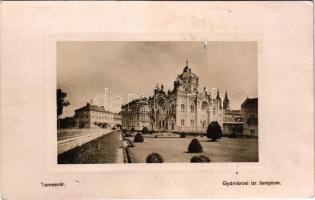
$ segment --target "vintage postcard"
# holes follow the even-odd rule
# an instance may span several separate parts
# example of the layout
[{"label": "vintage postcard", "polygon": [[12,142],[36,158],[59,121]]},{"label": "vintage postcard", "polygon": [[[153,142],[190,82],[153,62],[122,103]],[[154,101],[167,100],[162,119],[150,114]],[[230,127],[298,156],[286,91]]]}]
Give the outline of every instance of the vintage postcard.
[{"label": "vintage postcard", "polygon": [[312,197],[314,193],[314,147],[313,48],[313,4],[308,2],[108,2],[2,2],[0,23],[1,65],[1,157],[2,199],[62,199],[195,198],[219,198]]}]

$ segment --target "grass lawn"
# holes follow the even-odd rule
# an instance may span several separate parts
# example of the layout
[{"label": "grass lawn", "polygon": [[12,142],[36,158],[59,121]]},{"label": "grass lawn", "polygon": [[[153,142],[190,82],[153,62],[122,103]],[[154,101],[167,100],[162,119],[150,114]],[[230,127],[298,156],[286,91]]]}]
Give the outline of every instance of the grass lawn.
[{"label": "grass lawn", "polygon": [[[191,157],[198,155],[204,155],[210,158],[211,162],[258,162],[258,139],[248,138],[229,138],[223,137],[216,142],[212,142],[208,140],[206,136],[202,137],[200,136],[194,137],[199,140],[203,148],[203,153],[188,153],[188,148],[190,141],[194,138],[191,136],[187,136],[186,138],[172,137],[173,136],[163,137],[163,136],[156,138],[150,135],[144,135],[144,143],[132,143],[136,146],[129,149],[131,156],[136,163],[141,163],[145,162],[147,155],[154,152],[160,154],[164,158],[164,162],[168,163],[185,162],[190,162]],[[133,136],[129,139],[133,142]]]},{"label": "grass lawn", "polygon": [[90,164],[111,163],[115,163],[117,158],[117,149],[121,146],[123,141],[119,140],[120,131],[115,131],[115,132],[105,135],[87,143],[83,145],[63,153],[58,156],[58,164]]}]

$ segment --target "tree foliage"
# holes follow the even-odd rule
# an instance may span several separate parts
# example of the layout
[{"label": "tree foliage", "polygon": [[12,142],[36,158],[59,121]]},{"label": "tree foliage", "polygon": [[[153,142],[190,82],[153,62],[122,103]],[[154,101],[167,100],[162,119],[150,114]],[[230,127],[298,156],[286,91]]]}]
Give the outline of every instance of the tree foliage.
[{"label": "tree foliage", "polygon": [[216,121],[212,121],[209,125],[207,131],[207,136],[209,139],[210,137],[212,141],[216,141],[216,140],[221,138],[222,134],[222,130],[220,124]]},{"label": "tree foliage", "polygon": [[147,127],[143,127],[142,132],[141,130],[142,134],[148,134],[149,132],[148,128]]},{"label": "tree foliage", "polygon": [[144,139],[141,133],[137,133],[135,137],[134,138],[134,142],[143,142],[144,140]]},{"label": "tree foliage", "polygon": [[204,163],[211,162],[211,160],[207,157],[202,155],[200,156],[194,156],[192,157],[190,162],[193,163]]},{"label": "tree foliage", "polygon": [[160,154],[156,153],[152,153],[148,155],[146,159],[146,163],[163,163],[164,161],[164,160]]},{"label": "tree foliage", "polygon": [[58,119],[61,114],[62,116],[63,111],[63,107],[65,107],[71,104],[65,99],[67,95],[67,94],[60,89],[57,89],[57,115]]},{"label": "tree foliage", "polygon": [[198,139],[194,138],[195,139],[192,139],[188,147],[188,152],[191,153],[202,153],[203,151],[203,149]]}]

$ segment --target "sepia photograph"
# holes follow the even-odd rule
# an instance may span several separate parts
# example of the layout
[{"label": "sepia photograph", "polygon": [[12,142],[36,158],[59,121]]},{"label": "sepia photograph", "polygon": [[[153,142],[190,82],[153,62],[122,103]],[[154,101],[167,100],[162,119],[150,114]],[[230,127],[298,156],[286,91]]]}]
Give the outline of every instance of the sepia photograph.
[{"label": "sepia photograph", "polygon": [[235,2],[231,1],[179,2],[174,1],[134,2],[99,1],[77,2],[52,1],[45,3],[38,1],[2,1],[1,6],[0,28],[1,60],[0,86],[1,178],[1,195],[3,199],[47,200],[64,199],[181,199],[240,198],[305,198],[314,196],[314,108],[313,3],[305,1],[278,2],[274,1],[249,1]]},{"label": "sepia photograph", "polygon": [[131,41],[58,41],[57,46],[57,118],[56,122],[57,128],[58,164],[95,164],[118,163],[199,163],[222,162],[259,162],[258,142],[259,138],[258,117],[257,42],[253,41]]}]

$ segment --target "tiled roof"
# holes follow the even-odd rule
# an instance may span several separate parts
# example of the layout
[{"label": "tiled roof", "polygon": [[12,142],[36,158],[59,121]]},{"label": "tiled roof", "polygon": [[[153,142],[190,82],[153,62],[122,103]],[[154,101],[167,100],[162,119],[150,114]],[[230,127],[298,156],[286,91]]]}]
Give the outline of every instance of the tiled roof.
[{"label": "tiled roof", "polygon": [[86,105],[80,108],[75,110],[76,111],[95,111],[108,113],[117,114],[115,113],[111,113],[113,112],[107,111],[105,110],[104,106],[90,105],[92,104],[88,103]]},{"label": "tiled roof", "polygon": [[147,103],[148,102],[148,98],[144,97],[140,98],[138,98],[131,101],[123,105],[122,106],[122,107],[133,104],[143,103]]},{"label": "tiled roof", "polygon": [[241,105],[241,107],[248,106],[258,106],[258,98],[247,98]]},{"label": "tiled roof", "polygon": [[230,111],[225,111],[225,113],[234,114],[241,114],[241,110],[228,110]]}]

